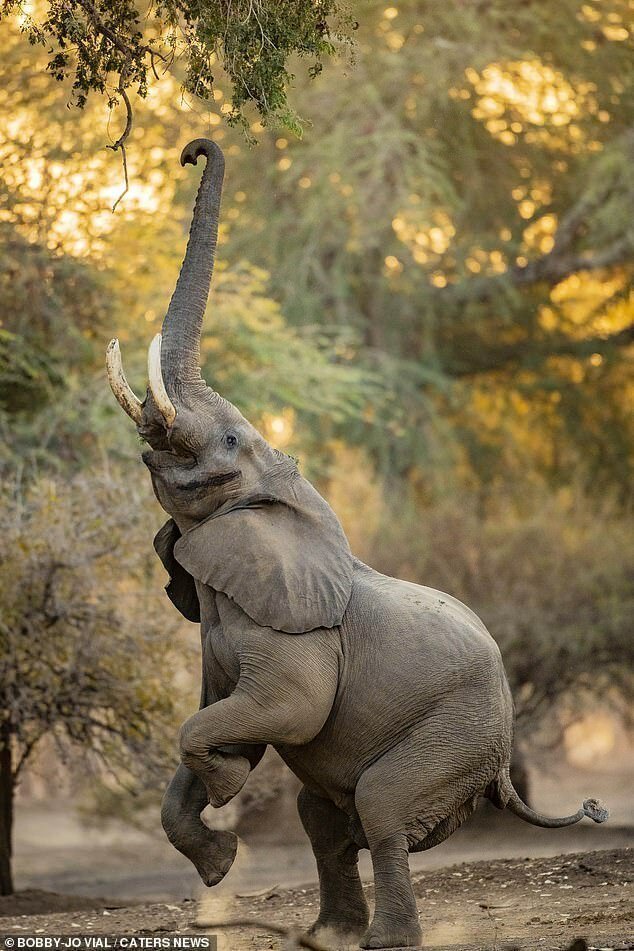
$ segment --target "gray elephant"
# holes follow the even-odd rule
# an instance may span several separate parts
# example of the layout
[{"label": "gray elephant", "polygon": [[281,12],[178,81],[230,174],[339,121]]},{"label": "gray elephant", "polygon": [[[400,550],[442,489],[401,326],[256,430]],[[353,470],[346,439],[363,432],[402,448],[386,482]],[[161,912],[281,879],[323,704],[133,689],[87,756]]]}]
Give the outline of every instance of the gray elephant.
[{"label": "gray elephant", "polygon": [[[185,617],[201,626],[203,676],[200,710],[184,723],[180,736],[181,763],[165,795],[161,819],[171,843],[192,861],[206,885],[218,883],[231,867],[238,844],[234,833],[210,830],[199,817],[207,803],[219,808],[237,794],[270,743],[304,784],[298,799],[299,814],[315,853],[320,883],[320,912],[312,931],[329,928],[340,940],[360,941],[363,948],[414,947],[422,936],[408,869],[408,852],[428,849],[446,839],[471,814],[480,795],[537,826],[562,827],[587,816],[600,823],[608,814],[596,800],[587,800],[575,815],[558,819],[543,818],[521,802],[509,778],[513,728],[513,705],[498,647],[476,615],[448,594],[382,575],[354,558],[335,514],[289,457],[271,447],[237,409],[204,383],[199,370],[199,343],[215,253],[224,162],[219,147],[201,138],[184,148],[182,165],[206,157],[184,262],[163,326],[149,349],[147,396],[141,403],[125,380],[117,340],[108,345],[107,368],[113,393],[151,449],[143,454],[158,502],[171,517],[155,537],[155,548],[169,574],[168,595]],[[377,900],[371,924],[357,868],[358,851],[370,849]]]}]

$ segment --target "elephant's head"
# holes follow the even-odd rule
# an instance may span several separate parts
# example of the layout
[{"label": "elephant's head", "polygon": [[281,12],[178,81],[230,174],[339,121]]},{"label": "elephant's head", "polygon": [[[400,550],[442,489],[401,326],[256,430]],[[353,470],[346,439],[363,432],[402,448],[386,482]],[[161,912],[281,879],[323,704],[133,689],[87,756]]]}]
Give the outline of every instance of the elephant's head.
[{"label": "elephant's head", "polygon": [[155,546],[172,579],[167,592],[187,618],[198,620],[199,607],[193,578],[231,596],[256,622],[292,633],[340,623],[351,591],[352,557],[342,528],[328,504],[299,473],[293,460],[269,445],[239,411],[204,382],[200,370],[200,335],[212,274],[217,235],[224,162],[221,150],[211,140],[197,139],[184,148],[180,164],[195,164],[199,155],[208,158],[196,201],[185,259],[161,331],[150,345],[148,359],[149,386],[143,403],[134,395],[123,373],[118,340],[109,343],[106,361],[109,381],[117,401],[136,424],[139,435],[152,447],[141,456],[150,471],[155,495],[171,518],[155,538]]},{"label": "elephant's head", "polygon": [[224,166],[223,154],[211,140],[199,139],[190,143],[182,153],[181,164],[195,164],[201,154],[207,159],[196,201],[187,249],[176,287],[163,323],[162,334],[155,337],[149,349],[148,362],[149,387],[143,403],[136,397],[124,377],[117,339],[110,342],[107,353],[107,366],[110,383],[118,402],[136,424],[139,435],[152,447],[141,456],[151,473],[154,490],[163,508],[184,528],[206,517],[230,499],[256,491],[266,493],[269,483],[276,483],[294,467],[290,459],[271,447],[239,411],[203,382],[199,366],[201,330],[213,269]]}]

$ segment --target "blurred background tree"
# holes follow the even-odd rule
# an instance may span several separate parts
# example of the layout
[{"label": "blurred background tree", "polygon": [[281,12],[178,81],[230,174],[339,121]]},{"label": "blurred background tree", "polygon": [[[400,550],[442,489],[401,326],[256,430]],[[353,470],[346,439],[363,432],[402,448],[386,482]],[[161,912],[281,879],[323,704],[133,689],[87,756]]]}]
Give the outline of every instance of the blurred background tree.
[{"label": "blurred background tree", "polygon": [[[141,504],[155,512],[133,434],[107,391],[102,366],[107,339],[121,337],[132,384],[142,393],[147,342],[157,332],[179,270],[198,175],[178,169],[179,150],[191,138],[208,134],[222,145],[228,159],[219,256],[202,344],[205,375],[281,448],[296,455],[341,515],[355,550],[382,570],[440,587],[465,600],[484,618],[503,648],[517,703],[520,737],[557,736],[588,695],[619,704],[631,665],[632,579],[632,426],[634,142],[630,16],[627,0],[535,0],[531,3],[354,3],[341,19],[336,4],[308,5],[329,18],[326,31],[310,14],[305,46],[297,40],[303,24],[282,4],[255,4],[279,13],[292,36],[251,96],[236,100],[237,60],[225,71],[227,51],[213,31],[222,4],[205,4],[212,32],[184,46],[186,56],[152,70],[149,47],[161,33],[155,19],[142,16],[136,37],[135,6],[65,2],[24,9],[5,2],[0,73],[0,433],[0,462],[7,479],[90,478],[108,462],[113,479],[137,485]],[[123,77],[134,103],[134,121],[126,140],[129,189],[112,214],[123,184],[119,157],[103,147],[126,128],[126,104],[120,88],[125,56],[95,26],[94,9],[140,53]],[[47,75],[48,48],[27,41],[36,29],[71,30],[57,84]],[[325,67],[311,80],[294,57],[313,53]],[[204,40],[214,81],[192,53]],[[247,57],[253,20],[235,41]],[[179,689],[194,707],[197,691],[193,677]],[[156,6],[169,36],[172,5]],[[193,96],[192,63],[203,83],[203,98]],[[298,115],[306,118],[303,138],[296,137]]]},{"label": "blurred background tree", "polygon": [[[302,142],[262,131],[269,187],[247,190],[232,214],[229,248],[270,269],[274,290],[291,322],[353,327],[364,341],[364,356],[393,385],[401,419],[388,428],[395,440],[376,428],[374,453],[399,476],[424,462],[434,437],[428,400],[418,406],[421,395],[432,393],[434,416],[443,418],[439,438],[445,452],[449,425],[453,463],[489,492],[530,470],[553,485],[568,482],[573,466],[591,489],[601,491],[616,482],[626,494],[631,483],[631,416],[626,410],[632,337],[630,283],[633,242],[632,60],[626,4],[536,3],[525,5],[479,4],[469,9],[452,2],[427,9],[415,4],[365,4],[360,19],[356,69],[330,67],[316,84],[304,86],[298,96],[314,127]],[[251,167],[251,153],[241,150],[242,164]]]},{"label": "blurred background tree", "polygon": [[170,742],[177,706],[171,691],[165,689],[166,671],[173,670],[183,651],[174,643],[175,619],[166,619],[151,582],[154,564],[142,538],[148,515],[138,496],[118,480],[93,474],[75,476],[65,483],[42,478],[25,487],[5,479],[0,510],[0,588],[2,595],[0,635],[0,894],[12,894],[11,845],[14,794],[19,778],[45,738],[56,741],[59,751],[80,752],[85,781],[107,766],[130,791],[155,786],[162,778],[174,743]]}]

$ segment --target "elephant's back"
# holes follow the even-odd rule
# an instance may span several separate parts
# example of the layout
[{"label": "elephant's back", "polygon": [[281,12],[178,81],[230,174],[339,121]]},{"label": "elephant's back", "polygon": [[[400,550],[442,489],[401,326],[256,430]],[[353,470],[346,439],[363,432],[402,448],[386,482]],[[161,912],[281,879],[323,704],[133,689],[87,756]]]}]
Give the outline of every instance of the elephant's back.
[{"label": "elephant's back", "polygon": [[481,620],[457,599],[434,589],[382,575],[359,562],[355,568],[352,594],[342,627],[342,664],[338,713],[386,725],[388,734],[392,728],[401,731],[448,705],[465,708],[473,704],[488,703],[492,710],[502,697],[503,706],[510,706],[510,697],[499,649]]},{"label": "elephant's back", "polygon": [[352,594],[344,620],[344,636],[351,651],[360,639],[369,638],[379,652],[381,645],[400,654],[399,644],[417,654],[433,650],[441,658],[445,648],[449,653],[469,655],[480,648],[499,656],[497,646],[481,620],[473,611],[453,596],[429,587],[383,575],[355,559]]}]

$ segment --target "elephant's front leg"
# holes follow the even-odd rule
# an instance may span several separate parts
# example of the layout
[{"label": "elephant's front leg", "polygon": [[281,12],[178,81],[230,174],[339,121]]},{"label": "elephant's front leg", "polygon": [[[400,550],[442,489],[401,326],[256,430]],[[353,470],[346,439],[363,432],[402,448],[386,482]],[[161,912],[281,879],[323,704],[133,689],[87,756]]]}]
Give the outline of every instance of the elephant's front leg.
[{"label": "elephant's front leg", "polygon": [[218,883],[226,874],[233,863],[237,849],[238,839],[234,833],[226,831],[212,831],[201,821],[200,814],[207,804],[208,798],[205,786],[195,774],[181,764],[165,792],[162,804],[161,818],[164,829],[172,845],[193,863],[205,885],[212,886]]},{"label": "elephant's front leg", "polygon": [[303,745],[313,739],[321,729],[331,710],[337,687],[338,665],[336,650],[329,647],[325,634],[288,635],[256,627],[252,643],[247,643],[240,652],[240,677],[232,694],[200,710],[185,722],[180,733],[181,761],[200,778],[207,790],[211,802],[221,794],[240,788],[248,773],[248,762],[242,757],[224,758],[219,748],[232,744]]},{"label": "elephant's front leg", "polygon": [[[180,765],[167,788],[163,799],[161,813],[162,824],[170,842],[193,863],[205,884],[209,886],[217,884],[226,874],[233,863],[237,850],[238,838],[234,833],[222,830],[210,830],[199,817],[209,801],[208,790],[198,776],[184,765]],[[255,745],[244,750],[226,751],[223,758],[227,763],[231,760],[243,760],[248,763],[250,769],[255,767],[263,755],[266,747]]]},{"label": "elephant's front leg", "polygon": [[357,944],[367,928],[370,917],[358,870],[358,849],[349,832],[349,817],[329,800],[319,797],[304,786],[298,795],[298,810],[304,828],[311,842],[318,869],[320,889],[320,905],[319,916],[310,931],[318,936],[325,931],[324,940],[328,940],[328,932],[334,933],[335,938]]},{"label": "elephant's front leg", "polygon": [[[252,767],[248,757],[238,754],[228,754],[215,750],[210,750],[205,758],[205,771],[198,771],[206,791],[208,802],[215,808],[219,808],[227,803],[238,794],[246,782]],[[187,755],[182,755],[182,763],[197,771],[198,761],[192,758],[188,759]]]}]

